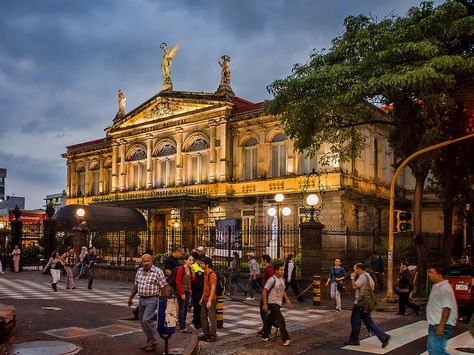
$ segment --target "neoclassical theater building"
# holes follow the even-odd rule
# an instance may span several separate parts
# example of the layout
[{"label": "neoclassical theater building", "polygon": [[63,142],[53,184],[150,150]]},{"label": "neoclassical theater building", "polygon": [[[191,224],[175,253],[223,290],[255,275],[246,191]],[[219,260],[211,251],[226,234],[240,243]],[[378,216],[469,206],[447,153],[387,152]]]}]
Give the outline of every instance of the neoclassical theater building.
[{"label": "neoclassical theater building", "polygon": [[[291,208],[291,214],[282,217],[283,225],[298,225],[305,217],[304,200],[306,192],[322,193],[324,205],[320,217],[321,223],[331,226],[347,226],[353,228],[386,228],[388,219],[388,193],[393,161],[385,132],[379,127],[367,128],[368,144],[360,157],[349,163],[332,162],[328,167],[319,165],[320,157],[329,152],[324,144],[314,157],[310,158],[294,149],[292,140],[286,137],[278,118],[265,113],[261,103],[252,103],[235,95],[230,85],[229,57],[223,55],[221,81],[215,93],[174,91],[169,77],[164,79],[162,90],[130,111],[126,112],[124,94],[119,90],[119,108],[111,126],[106,128],[104,138],[69,146],[63,156],[67,161],[67,204],[81,203],[136,207],[147,217],[154,250],[162,249],[164,243],[159,239],[160,231],[177,223],[186,228],[199,228],[213,226],[219,219],[240,219],[244,230],[256,225],[271,225],[272,219],[266,211],[276,205],[274,194],[282,193],[285,199],[280,205]],[[313,167],[320,171],[320,176],[306,177]],[[409,182],[409,176],[401,177],[399,181],[402,185]]]}]

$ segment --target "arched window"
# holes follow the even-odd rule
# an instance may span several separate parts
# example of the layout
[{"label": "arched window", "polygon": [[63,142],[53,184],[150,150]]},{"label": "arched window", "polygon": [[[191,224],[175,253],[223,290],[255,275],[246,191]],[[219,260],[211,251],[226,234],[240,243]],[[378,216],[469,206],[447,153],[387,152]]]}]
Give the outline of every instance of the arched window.
[{"label": "arched window", "polygon": [[317,169],[317,155],[315,154],[310,158],[308,155],[308,151],[299,154],[299,159],[298,172],[301,174],[307,174],[311,172],[313,168]]},{"label": "arched window", "polygon": [[91,166],[91,173],[92,177],[90,191],[93,196],[95,196],[99,195],[99,166],[98,164],[94,164],[96,165]]},{"label": "arched window", "polygon": [[272,153],[272,159],[271,164],[272,170],[272,177],[281,177],[286,175],[286,142],[285,144],[286,136],[282,133],[275,135],[272,141],[271,147]]},{"label": "arched window", "polygon": [[130,160],[133,161],[138,161],[146,159],[147,155],[145,151],[143,149],[139,148],[134,152],[133,153]]},{"label": "arched window", "polygon": [[104,174],[103,179],[104,179],[103,183],[104,193],[111,193],[112,189],[112,173],[111,164],[109,160],[104,166]]},{"label": "arched window", "polygon": [[251,180],[257,178],[258,156],[257,152],[257,146],[258,142],[255,138],[251,138],[245,143],[244,152],[244,170],[245,180]]},{"label": "arched window", "polygon": [[197,138],[191,145],[188,150],[189,157],[187,167],[187,172],[188,180],[190,184],[200,184],[208,181],[208,155],[207,150],[209,146],[208,142],[201,138]]},{"label": "arched window", "polygon": [[85,190],[85,168],[86,167],[82,166],[77,170],[78,177],[77,192],[77,196],[84,196],[86,191]]},{"label": "arched window", "polygon": [[172,144],[168,143],[161,148],[158,153],[158,159],[156,162],[156,186],[160,187],[164,187],[173,186],[175,183],[176,159],[175,161],[176,148]]},{"label": "arched window", "polygon": [[158,154],[159,157],[172,155],[176,154],[176,149],[170,144],[165,144],[160,150]]}]

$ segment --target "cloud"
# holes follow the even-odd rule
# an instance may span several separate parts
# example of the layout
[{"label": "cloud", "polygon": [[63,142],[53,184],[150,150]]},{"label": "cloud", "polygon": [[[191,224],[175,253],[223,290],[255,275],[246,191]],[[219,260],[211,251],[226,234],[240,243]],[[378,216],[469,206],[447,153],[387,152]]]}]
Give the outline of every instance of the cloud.
[{"label": "cloud", "polygon": [[[48,189],[56,187],[52,192],[61,191],[65,186],[65,162],[60,156],[66,146],[102,137],[104,128],[110,125],[117,110],[117,90],[122,89],[127,97],[127,110],[131,110],[158,92],[161,86],[161,43],[166,42],[171,46],[179,42],[180,48],[172,67],[172,78],[175,90],[212,92],[217,89],[220,77],[219,57],[225,53],[231,56],[232,86],[238,96],[257,102],[269,98],[265,87],[276,79],[287,76],[295,63],[306,62],[313,48],[329,47],[332,39],[343,31],[343,21],[346,16],[362,13],[384,17],[392,12],[404,15],[411,6],[419,4],[416,0],[387,1],[363,0],[355,2],[342,0],[324,1],[242,0],[238,1],[208,0],[157,1],[153,0],[107,0],[96,2],[65,0],[25,0],[4,2],[0,16],[0,103],[2,109],[0,119],[0,167],[8,165],[9,175],[16,177],[10,183],[16,194],[31,195],[33,186],[36,194],[44,196]],[[35,195],[32,205],[38,207],[42,205],[42,200]]]}]

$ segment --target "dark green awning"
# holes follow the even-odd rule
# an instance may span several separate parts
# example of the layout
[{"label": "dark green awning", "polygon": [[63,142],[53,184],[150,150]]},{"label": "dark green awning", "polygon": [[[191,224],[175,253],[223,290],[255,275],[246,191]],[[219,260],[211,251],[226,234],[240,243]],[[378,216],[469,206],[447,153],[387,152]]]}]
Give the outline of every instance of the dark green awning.
[{"label": "dark green awning", "polygon": [[[68,205],[55,212],[53,219],[58,221],[58,231],[70,232],[76,229],[86,228],[92,232],[138,231],[147,229],[147,224],[143,215],[137,209],[126,207],[113,207],[94,205]],[[76,211],[82,207],[85,211],[85,215],[82,219],[77,216]],[[80,224],[84,221],[86,223]]]}]

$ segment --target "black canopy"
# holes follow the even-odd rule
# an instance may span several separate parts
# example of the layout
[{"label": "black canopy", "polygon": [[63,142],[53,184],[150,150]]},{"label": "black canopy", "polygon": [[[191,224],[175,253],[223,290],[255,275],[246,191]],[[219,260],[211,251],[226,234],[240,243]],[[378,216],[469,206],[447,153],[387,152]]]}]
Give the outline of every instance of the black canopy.
[{"label": "black canopy", "polygon": [[[135,209],[127,207],[111,207],[95,205],[68,205],[55,212],[53,219],[58,222],[58,230],[61,231],[69,232],[76,228],[82,228],[86,227],[90,232],[111,232],[131,230],[135,231],[147,229],[147,224],[143,215]],[[84,209],[85,214],[82,219],[77,216],[76,211],[80,208]],[[81,225],[82,221],[86,222]]]}]

